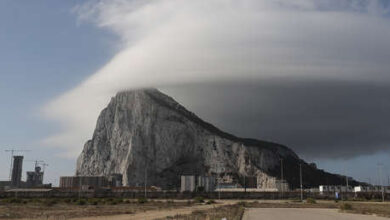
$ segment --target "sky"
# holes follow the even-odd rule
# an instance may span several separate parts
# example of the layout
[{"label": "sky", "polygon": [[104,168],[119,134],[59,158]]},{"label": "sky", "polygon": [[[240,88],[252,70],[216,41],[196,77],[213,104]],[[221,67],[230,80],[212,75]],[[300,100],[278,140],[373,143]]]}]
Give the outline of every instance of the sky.
[{"label": "sky", "polygon": [[0,165],[0,179],[7,180],[9,173],[10,154],[4,150],[13,149],[31,150],[25,153],[24,171],[32,169],[34,160],[45,160],[49,165],[46,169],[46,181],[57,185],[59,175],[74,175],[75,161],[85,142],[90,139],[99,113],[117,91],[155,86],[174,98],[197,115],[224,130],[239,136],[257,138],[277,142],[288,146],[309,162],[316,162],[319,167],[328,171],[350,175],[359,180],[378,184],[378,164],[383,163],[384,176],[390,175],[390,116],[390,61],[390,17],[388,1],[364,0],[317,1],[311,0],[201,0],[197,1],[175,0],[102,0],[78,1],[42,0],[25,2],[5,0],[0,2],[0,98],[2,106],[0,110]]}]

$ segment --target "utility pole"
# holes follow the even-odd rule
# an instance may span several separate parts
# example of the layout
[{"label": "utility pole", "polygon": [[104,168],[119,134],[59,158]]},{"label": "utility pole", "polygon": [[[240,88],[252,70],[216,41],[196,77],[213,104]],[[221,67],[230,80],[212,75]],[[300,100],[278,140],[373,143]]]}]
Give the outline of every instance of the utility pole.
[{"label": "utility pole", "polygon": [[221,200],[221,194],[220,181],[220,177],[222,169],[220,164],[219,162],[216,166],[217,178],[216,177],[218,192],[218,200]]},{"label": "utility pole", "polygon": [[79,182],[79,201],[81,198],[81,191],[82,185],[81,180],[82,182],[82,176],[78,176]]},{"label": "utility pole", "polygon": [[147,177],[148,161],[148,149],[145,145],[143,148],[144,160],[144,198],[147,199]]},{"label": "utility pole", "polygon": [[246,185],[246,175],[244,175],[244,191],[245,193],[247,188]]},{"label": "utility pole", "polygon": [[283,178],[284,180],[283,175],[283,158],[280,158],[281,166],[281,191],[282,197],[283,199],[284,186],[284,182]]},{"label": "utility pole", "polygon": [[301,202],[303,202],[303,184],[302,181],[303,183],[302,178],[302,165],[300,162],[300,186],[301,198]]},{"label": "utility pole", "polygon": [[281,177],[282,183],[284,179],[283,170],[283,159],[282,158],[280,159],[281,163]]},{"label": "utility pole", "polygon": [[144,196],[146,200],[147,197],[147,170],[146,159],[145,161],[145,167],[144,182]]},{"label": "utility pole", "polygon": [[381,186],[382,190],[381,189],[382,193],[382,202],[386,201],[385,200],[384,195],[384,185],[382,179],[382,174],[383,164],[381,163],[378,164],[379,174],[379,181],[380,181],[379,185]]},{"label": "utility pole", "polygon": [[344,170],[346,181],[346,192],[348,192],[349,186],[349,182],[347,173],[345,168],[344,166]]}]

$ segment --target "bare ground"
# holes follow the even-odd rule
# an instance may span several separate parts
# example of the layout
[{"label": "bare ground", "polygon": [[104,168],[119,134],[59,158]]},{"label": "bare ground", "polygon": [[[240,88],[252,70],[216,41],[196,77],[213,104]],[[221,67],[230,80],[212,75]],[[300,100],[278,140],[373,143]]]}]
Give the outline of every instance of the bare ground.
[{"label": "bare ground", "polygon": [[[32,201],[15,204],[0,203],[0,220],[5,219],[51,219],[55,220],[72,219],[76,220],[109,219],[109,220],[140,219],[221,219],[221,216],[231,216],[227,219],[240,219],[240,213],[242,214],[243,209],[262,208],[268,209],[273,208],[306,209],[304,208],[317,209],[331,209],[335,212],[343,212],[390,217],[390,203],[366,202],[340,202],[336,203],[333,201],[314,201],[311,203],[302,203],[297,201],[285,200],[255,200],[246,201],[228,200],[220,201],[216,204],[197,204],[191,201],[150,201],[146,203],[139,203],[139,201],[123,200],[117,204],[116,200],[107,201],[103,203],[99,199],[98,204],[90,205],[97,202],[90,200],[88,204],[80,205],[76,203],[66,203],[62,201],[53,204],[49,201],[40,202],[32,202]],[[340,209],[341,205],[345,208]],[[348,206],[342,205],[349,204]]]},{"label": "bare ground", "polygon": [[292,220],[311,219],[322,220],[385,220],[388,218],[374,216],[370,215],[361,215],[345,213],[339,213],[336,209],[316,208],[308,208],[304,209],[298,208],[253,208],[246,210],[244,215],[243,220],[283,220],[287,219]]}]

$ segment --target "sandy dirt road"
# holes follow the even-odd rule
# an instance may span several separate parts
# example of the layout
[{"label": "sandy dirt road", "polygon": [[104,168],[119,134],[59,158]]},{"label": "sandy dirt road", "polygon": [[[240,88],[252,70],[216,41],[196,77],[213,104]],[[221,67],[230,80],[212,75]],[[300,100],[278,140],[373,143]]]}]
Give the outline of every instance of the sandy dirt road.
[{"label": "sandy dirt road", "polygon": [[349,220],[389,220],[389,218],[379,217],[367,215],[341,213],[336,209],[325,209],[303,208],[255,208],[251,209],[246,209],[243,220],[296,220]]}]

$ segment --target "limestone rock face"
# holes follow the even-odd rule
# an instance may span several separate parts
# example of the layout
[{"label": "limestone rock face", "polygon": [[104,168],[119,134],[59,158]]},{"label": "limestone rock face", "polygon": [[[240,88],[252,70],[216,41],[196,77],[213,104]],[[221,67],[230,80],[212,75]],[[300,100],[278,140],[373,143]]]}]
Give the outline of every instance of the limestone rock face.
[{"label": "limestone rock face", "polygon": [[123,173],[123,184],[133,186],[142,185],[147,177],[147,184],[158,186],[168,189],[177,188],[180,184],[180,175],[217,175],[230,175],[239,180],[244,176],[256,176],[259,187],[267,188],[274,187],[276,178],[280,178],[281,171],[281,159],[283,159],[284,178],[293,186],[297,186],[299,182],[299,163],[303,164],[305,185],[312,185],[325,184],[325,178],[330,183],[342,182],[342,178],[316,169],[299,159],[295,153],[286,147],[278,144],[251,139],[239,138],[224,132],[197,117],[171,98],[155,89],[138,90],[121,92],[117,94],[99,116],[92,140],[87,141],[82,152],[77,161],[77,175],[109,175],[115,173]]}]

